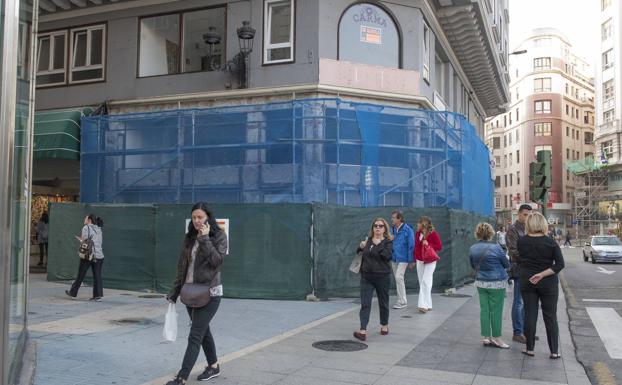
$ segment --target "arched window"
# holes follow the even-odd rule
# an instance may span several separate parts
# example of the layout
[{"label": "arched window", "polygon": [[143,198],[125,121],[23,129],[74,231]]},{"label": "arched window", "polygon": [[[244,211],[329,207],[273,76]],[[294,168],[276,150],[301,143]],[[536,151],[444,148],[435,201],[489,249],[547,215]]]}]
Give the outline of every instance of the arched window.
[{"label": "arched window", "polygon": [[400,68],[400,36],[396,25],[393,19],[385,10],[378,6],[370,3],[357,3],[348,8],[342,15],[339,26],[339,60],[396,68]]}]

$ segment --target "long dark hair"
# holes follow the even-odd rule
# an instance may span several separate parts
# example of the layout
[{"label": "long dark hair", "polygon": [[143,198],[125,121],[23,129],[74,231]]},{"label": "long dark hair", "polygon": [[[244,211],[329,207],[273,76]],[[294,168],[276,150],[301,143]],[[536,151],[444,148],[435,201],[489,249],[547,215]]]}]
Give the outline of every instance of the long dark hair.
[{"label": "long dark hair", "polygon": [[99,217],[94,214],[90,213],[87,218],[91,221],[91,223],[101,228],[103,228],[104,223],[103,218]]},{"label": "long dark hair", "polygon": [[[210,226],[209,236],[214,237],[218,232],[222,231],[220,227],[217,223],[214,215],[212,211],[208,206],[206,202],[198,202],[191,208],[191,213],[194,211],[199,209],[205,212],[208,218],[207,221]],[[192,246],[196,240],[198,233],[193,224],[192,219],[188,225],[187,232],[184,239],[184,247],[188,248]]]}]

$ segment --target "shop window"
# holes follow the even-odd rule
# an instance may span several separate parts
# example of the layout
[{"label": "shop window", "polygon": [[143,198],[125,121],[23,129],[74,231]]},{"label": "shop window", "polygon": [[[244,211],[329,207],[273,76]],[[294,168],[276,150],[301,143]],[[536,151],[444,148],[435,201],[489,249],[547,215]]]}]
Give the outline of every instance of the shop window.
[{"label": "shop window", "polygon": [[[339,60],[395,68],[400,68],[400,38],[397,27],[391,16],[379,6],[368,3],[358,3],[348,8],[342,16],[339,26]],[[424,29],[424,41],[425,39],[425,27]]]}]

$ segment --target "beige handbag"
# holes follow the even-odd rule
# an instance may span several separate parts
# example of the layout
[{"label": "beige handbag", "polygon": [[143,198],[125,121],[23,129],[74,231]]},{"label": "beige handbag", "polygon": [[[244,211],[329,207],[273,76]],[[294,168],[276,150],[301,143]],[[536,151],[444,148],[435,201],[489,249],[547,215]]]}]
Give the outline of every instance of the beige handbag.
[{"label": "beige handbag", "polygon": [[350,271],[356,274],[360,274],[360,269],[362,262],[362,251],[361,251],[356,254],[356,255],[352,261],[349,268]]}]

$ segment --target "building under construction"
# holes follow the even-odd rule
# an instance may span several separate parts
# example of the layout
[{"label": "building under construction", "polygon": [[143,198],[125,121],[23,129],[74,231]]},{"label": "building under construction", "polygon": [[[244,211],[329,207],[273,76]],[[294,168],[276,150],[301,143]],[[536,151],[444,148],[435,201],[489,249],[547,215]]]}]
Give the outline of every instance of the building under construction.
[{"label": "building under construction", "polygon": [[593,234],[614,233],[619,234],[621,216],[620,207],[621,195],[611,195],[608,191],[608,166],[606,162],[595,162],[593,155],[580,160],[566,162],[566,169],[578,177],[584,179],[584,184],[577,184],[575,191],[575,226],[578,239],[584,239]]}]

